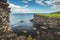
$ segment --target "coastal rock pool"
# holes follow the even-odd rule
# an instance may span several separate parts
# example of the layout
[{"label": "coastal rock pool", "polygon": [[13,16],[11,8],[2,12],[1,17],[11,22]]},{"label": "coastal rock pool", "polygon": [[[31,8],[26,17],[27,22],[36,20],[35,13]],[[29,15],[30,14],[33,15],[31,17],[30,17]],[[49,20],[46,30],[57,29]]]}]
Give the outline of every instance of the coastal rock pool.
[{"label": "coastal rock pool", "polygon": [[[17,33],[18,35],[26,34],[26,35],[29,35],[30,34],[33,35],[33,34],[35,35],[37,31],[38,34],[39,33],[35,27],[34,23],[30,21],[29,20],[33,19],[34,16],[34,14],[29,14],[29,13],[28,14],[10,14],[10,24],[13,31],[13,32]],[[22,21],[23,20],[23,21]],[[22,22],[21,21],[22,21]]]}]

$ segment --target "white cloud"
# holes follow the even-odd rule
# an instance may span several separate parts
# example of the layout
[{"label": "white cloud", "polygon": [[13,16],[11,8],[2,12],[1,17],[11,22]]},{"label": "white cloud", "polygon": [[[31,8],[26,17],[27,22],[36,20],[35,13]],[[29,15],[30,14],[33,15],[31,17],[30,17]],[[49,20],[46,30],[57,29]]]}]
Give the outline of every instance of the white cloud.
[{"label": "white cloud", "polygon": [[38,10],[34,9],[30,9],[26,8],[29,6],[28,5],[22,6],[18,6],[13,4],[9,4],[9,8],[11,8],[11,13],[38,13]]},{"label": "white cloud", "polygon": [[30,3],[27,1],[21,1],[24,3]]},{"label": "white cloud", "polygon": [[22,0],[23,3],[28,3],[33,0]]},{"label": "white cloud", "polygon": [[46,1],[44,2],[48,5],[51,5],[51,8],[55,10],[60,8],[60,3],[59,5],[60,0],[49,0],[51,1]]},{"label": "white cloud", "polygon": [[53,1],[60,2],[60,0],[55,0]]},{"label": "white cloud", "polygon": [[27,9],[28,5],[22,6],[18,6],[13,4],[9,4],[9,8],[11,8],[11,12],[14,13],[26,12],[27,11],[26,7]]},{"label": "white cloud", "polygon": [[45,5],[43,1],[45,0],[35,0],[35,4],[36,3],[43,6]]},{"label": "white cloud", "polygon": [[[40,11],[36,9],[28,9],[28,5],[20,6],[14,4],[10,4],[9,2],[9,7],[11,8],[11,12],[14,13],[39,13]],[[42,6],[51,6],[52,11],[60,11],[60,4],[58,4],[60,1],[60,0],[45,0],[47,1],[41,0],[35,0],[35,4],[36,3]],[[24,2],[28,3],[33,0],[23,0]],[[44,2],[43,3],[43,1],[44,1]],[[56,5],[56,3],[57,3],[57,4]]]},{"label": "white cloud", "polygon": [[55,3],[54,1],[45,1],[45,2],[47,5],[51,5]]},{"label": "white cloud", "polygon": [[60,11],[60,5],[52,5],[51,9],[52,7],[52,12],[55,12]]},{"label": "white cloud", "polygon": [[52,8],[55,9],[59,9],[60,7],[60,5],[53,5]]},{"label": "white cloud", "polygon": [[35,0],[35,4],[36,3],[42,6],[51,6],[51,8],[54,12],[55,10],[58,11],[56,10],[60,11],[59,8],[60,10],[60,3],[59,5],[60,1],[60,0],[45,0],[47,1],[43,0]]},{"label": "white cloud", "polygon": [[28,6],[29,5],[25,5],[24,7],[23,5],[23,8],[27,8]]}]

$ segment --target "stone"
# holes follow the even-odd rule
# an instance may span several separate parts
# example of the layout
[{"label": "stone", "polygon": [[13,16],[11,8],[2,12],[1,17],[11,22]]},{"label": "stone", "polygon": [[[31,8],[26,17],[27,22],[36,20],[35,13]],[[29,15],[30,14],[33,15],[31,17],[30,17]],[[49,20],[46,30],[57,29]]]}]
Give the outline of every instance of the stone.
[{"label": "stone", "polygon": [[60,35],[60,32],[57,33]]},{"label": "stone", "polygon": [[26,37],[27,36],[19,36],[20,40],[27,40]]},{"label": "stone", "polygon": [[[11,10],[8,8],[8,5],[7,0],[0,0],[0,27],[1,29],[2,27],[1,31],[3,31],[3,32],[8,31],[9,27],[9,21],[8,23],[9,19],[8,17],[10,17],[6,14],[9,14],[9,11],[5,10],[7,9]],[[4,29],[4,31],[2,30],[3,29]]]},{"label": "stone", "polygon": [[32,27],[33,30],[37,30],[37,28],[36,27]]}]

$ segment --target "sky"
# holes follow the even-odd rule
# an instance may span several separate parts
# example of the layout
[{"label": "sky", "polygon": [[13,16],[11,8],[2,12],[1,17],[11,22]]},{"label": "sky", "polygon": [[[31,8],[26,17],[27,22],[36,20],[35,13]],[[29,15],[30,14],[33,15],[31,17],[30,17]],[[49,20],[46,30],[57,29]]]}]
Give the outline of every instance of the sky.
[{"label": "sky", "polygon": [[48,13],[60,11],[60,0],[7,0],[7,1],[9,4],[9,8],[11,8],[11,11],[10,9],[11,13]]}]

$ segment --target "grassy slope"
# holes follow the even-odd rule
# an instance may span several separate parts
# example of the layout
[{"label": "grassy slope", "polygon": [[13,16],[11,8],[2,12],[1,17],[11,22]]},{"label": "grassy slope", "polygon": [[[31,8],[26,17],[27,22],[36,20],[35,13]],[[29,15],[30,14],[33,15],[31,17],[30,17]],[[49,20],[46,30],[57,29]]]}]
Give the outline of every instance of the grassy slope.
[{"label": "grassy slope", "polygon": [[37,15],[48,16],[46,17],[51,17],[54,18],[52,17],[56,18],[60,18],[60,13],[51,13],[49,14],[37,14]]}]

